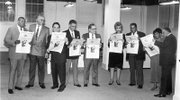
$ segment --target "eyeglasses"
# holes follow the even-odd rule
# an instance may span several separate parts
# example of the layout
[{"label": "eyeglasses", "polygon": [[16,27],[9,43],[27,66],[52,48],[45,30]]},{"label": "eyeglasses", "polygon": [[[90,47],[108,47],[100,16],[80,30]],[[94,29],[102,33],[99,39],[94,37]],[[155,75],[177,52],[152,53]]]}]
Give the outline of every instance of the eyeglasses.
[{"label": "eyeglasses", "polygon": [[98,28],[91,28],[91,30],[96,30]]}]

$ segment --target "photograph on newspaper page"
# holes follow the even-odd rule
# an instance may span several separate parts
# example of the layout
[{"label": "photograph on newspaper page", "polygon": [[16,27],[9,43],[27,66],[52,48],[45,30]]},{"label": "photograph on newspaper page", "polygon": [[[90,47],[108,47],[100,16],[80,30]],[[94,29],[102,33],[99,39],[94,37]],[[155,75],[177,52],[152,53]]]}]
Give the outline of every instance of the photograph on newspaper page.
[{"label": "photograph on newspaper page", "polygon": [[51,51],[57,52],[61,53],[64,46],[66,35],[66,33],[64,32],[53,32],[51,38],[49,49]]},{"label": "photograph on newspaper page", "polygon": [[110,37],[111,39],[110,43],[110,47],[109,52],[118,53],[122,53],[123,47],[123,41],[124,43],[123,38],[123,34],[115,34]]},{"label": "photograph on newspaper page", "polygon": [[80,56],[81,54],[81,47],[83,43],[84,42],[80,39],[73,39],[73,40],[70,45],[69,50],[69,56]]},{"label": "photograph on newspaper page", "polygon": [[99,38],[97,39],[87,39],[86,48],[86,59],[99,59],[100,49],[100,39]]},{"label": "photograph on newspaper page", "polygon": [[26,54],[30,53],[30,49],[31,47],[30,43],[32,40],[34,33],[35,32],[24,31],[20,31],[19,37],[18,40],[20,40],[20,43],[16,45],[16,53],[25,53]]},{"label": "photograph on newspaper page", "polygon": [[139,42],[138,37],[134,36],[126,36],[126,40],[128,44],[127,43],[127,48],[126,52],[130,54],[138,54],[139,46]]}]

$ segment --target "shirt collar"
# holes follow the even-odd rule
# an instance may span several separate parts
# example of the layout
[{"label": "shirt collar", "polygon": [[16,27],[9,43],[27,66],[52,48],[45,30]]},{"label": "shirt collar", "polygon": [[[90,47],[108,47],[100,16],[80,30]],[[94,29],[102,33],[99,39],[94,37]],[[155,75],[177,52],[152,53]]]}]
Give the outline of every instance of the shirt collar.
[{"label": "shirt collar", "polygon": [[171,35],[173,33],[169,33],[167,36]]}]

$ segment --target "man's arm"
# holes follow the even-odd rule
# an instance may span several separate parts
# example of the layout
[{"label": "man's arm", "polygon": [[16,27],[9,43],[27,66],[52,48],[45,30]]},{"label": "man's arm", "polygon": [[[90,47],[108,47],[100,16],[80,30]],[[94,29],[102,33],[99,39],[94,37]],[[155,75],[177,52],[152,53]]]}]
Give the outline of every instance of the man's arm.
[{"label": "man's arm", "polygon": [[12,32],[11,28],[8,28],[8,30],[4,39],[4,45],[7,47],[15,46],[15,42],[16,41],[12,40]]}]

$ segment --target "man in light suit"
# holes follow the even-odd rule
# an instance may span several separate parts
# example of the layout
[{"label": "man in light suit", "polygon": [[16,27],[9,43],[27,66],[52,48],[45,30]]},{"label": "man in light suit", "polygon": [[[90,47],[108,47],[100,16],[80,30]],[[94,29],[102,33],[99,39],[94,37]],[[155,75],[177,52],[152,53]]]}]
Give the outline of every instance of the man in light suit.
[{"label": "man in light suit", "polygon": [[158,97],[166,97],[166,95],[170,95],[172,92],[172,69],[174,65],[175,67],[176,60],[176,56],[177,42],[176,38],[171,32],[170,28],[166,27],[162,29],[162,34],[163,34],[165,38],[163,42],[159,41],[161,40],[157,40],[155,41],[155,45],[157,45],[160,49],[160,65],[162,66],[161,69],[162,70],[161,77],[161,82],[160,87],[161,85],[159,92],[160,93],[153,96]]},{"label": "man in light suit", "polygon": [[[68,48],[67,57],[66,72],[66,78],[67,76],[66,80],[66,84],[68,84],[69,78],[70,77],[69,73],[71,64],[72,64],[73,72],[73,78],[74,86],[81,87],[80,83],[79,85],[78,76],[78,62],[79,56],[72,56],[74,57],[69,56],[69,50]],[[69,23],[69,29],[65,31],[63,31],[67,33],[68,40],[69,42],[69,46],[70,44],[73,40],[74,39],[80,39],[80,35],[79,31],[76,30],[77,24],[78,23],[74,20],[70,20]]]},{"label": "man in light suit", "polygon": [[[84,87],[87,87],[89,82],[90,67],[91,68],[92,66],[92,85],[97,87],[101,86],[98,84],[98,63],[99,59],[87,59],[86,56],[86,49],[85,49],[84,64],[85,65],[84,68]],[[90,32],[83,34],[82,38],[85,40],[85,44],[86,43],[88,38],[92,39],[97,38],[101,38],[100,34],[97,34],[96,31],[96,25],[94,24],[90,24],[88,27],[88,31]]]},{"label": "man in light suit", "polygon": [[34,32],[34,34],[31,44],[30,62],[29,75],[29,81],[27,86],[26,84],[26,88],[29,88],[34,86],[34,83],[36,71],[36,65],[38,65],[38,74],[39,84],[42,89],[46,88],[45,87],[44,81],[45,75],[45,57],[47,41],[47,38],[49,34],[49,28],[45,26],[44,25],[45,19],[43,15],[39,15],[36,20],[36,24],[34,24],[30,25],[29,30],[29,31]]},{"label": "man in light suit", "polygon": [[[141,41],[139,39],[139,45],[138,54],[127,54],[126,59],[128,62],[129,60],[130,70],[130,82],[129,86],[133,86],[137,84],[139,89],[142,89],[143,87],[144,82],[143,71],[143,65],[145,58],[145,52]],[[139,38],[144,37],[145,35],[145,33],[138,31],[137,30],[137,24],[135,23],[131,23],[130,26],[130,31],[132,32],[125,34],[128,36],[129,36],[133,35],[138,37]]]},{"label": "man in light suit", "polygon": [[[4,44],[9,50],[10,66],[9,80],[8,87],[8,92],[9,94],[13,94],[14,93],[13,88],[14,90],[14,85],[15,85],[15,89],[19,90],[23,90],[21,86],[23,73],[23,69],[25,64],[26,56],[26,54],[17,53],[15,52],[16,48],[16,45],[20,43],[20,40],[18,40],[20,32],[21,31],[27,31],[27,29],[25,27],[25,18],[23,17],[19,17],[18,19],[18,23],[15,25],[9,28],[8,29],[8,30],[4,39]],[[15,83],[15,78],[17,72],[17,80],[16,84],[13,83]]]}]

